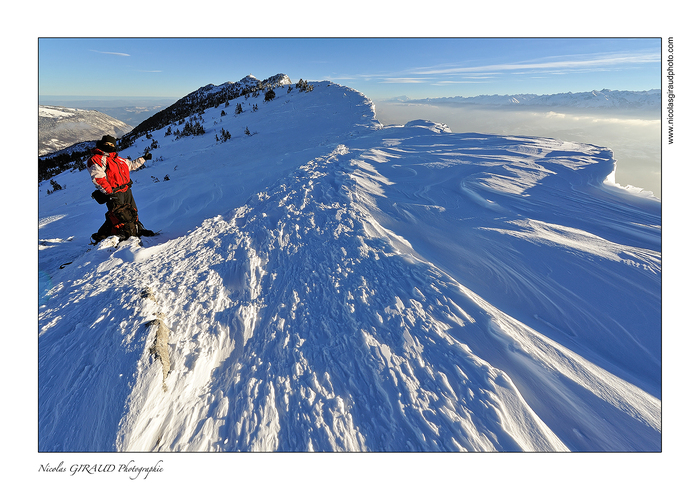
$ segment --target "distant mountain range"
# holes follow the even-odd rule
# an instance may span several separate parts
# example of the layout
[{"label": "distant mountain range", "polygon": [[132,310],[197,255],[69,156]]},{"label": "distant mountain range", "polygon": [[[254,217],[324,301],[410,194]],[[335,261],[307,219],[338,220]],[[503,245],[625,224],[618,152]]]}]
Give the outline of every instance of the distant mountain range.
[{"label": "distant mountain range", "polygon": [[44,155],[58,151],[80,142],[99,140],[105,133],[120,137],[132,130],[132,126],[98,111],[70,108],[66,107],[39,105],[39,156]]},{"label": "distant mountain range", "polygon": [[404,96],[388,100],[392,102],[434,104],[463,104],[505,106],[537,106],[591,108],[657,109],[661,108],[661,91],[657,89],[645,91],[623,91],[603,89],[577,93],[568,92],[549,95],[522,94],[512,95],[483,95],[472,97],[464,97],[460,96],[439,98],[411,99]]}]

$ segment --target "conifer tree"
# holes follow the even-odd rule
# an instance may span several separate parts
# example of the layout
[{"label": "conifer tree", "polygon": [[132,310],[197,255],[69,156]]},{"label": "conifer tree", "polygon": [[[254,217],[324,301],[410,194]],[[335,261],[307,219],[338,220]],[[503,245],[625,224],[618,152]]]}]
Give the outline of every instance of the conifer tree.
[{"label": "conifer tree", "polygon": [[221,139],[217,134],[216,140],[218,141],[216,142],[224,142],[228,141],[231,137],[231,136],[230,132],[222,128],[220,132]]}]

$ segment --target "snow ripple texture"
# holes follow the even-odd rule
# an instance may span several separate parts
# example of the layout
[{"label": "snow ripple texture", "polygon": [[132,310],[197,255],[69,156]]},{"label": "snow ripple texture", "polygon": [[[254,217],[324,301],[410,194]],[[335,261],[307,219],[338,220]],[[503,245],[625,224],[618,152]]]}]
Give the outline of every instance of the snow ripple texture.
[{"label": "snow ripple texture", "polygon": [[[141,248],[135,238],[118,245],[104,242],[54,276],[49,298],[40,311],[39,363],[40,381],[39,431],[41,451],[475,451],[660,450],[659,350],[660,270],[658,202],[633,196],[603,181],[615,168],[610,150],[552,140],[451,134],[445,126],[419,120],[401,128],[383,128],[321,151],[226,214],[210,217],[185,235]],[[169,373],[150,351],[160,323],[168,326]],[[81,414],[79,425],[69,422],[73,413]]]}]

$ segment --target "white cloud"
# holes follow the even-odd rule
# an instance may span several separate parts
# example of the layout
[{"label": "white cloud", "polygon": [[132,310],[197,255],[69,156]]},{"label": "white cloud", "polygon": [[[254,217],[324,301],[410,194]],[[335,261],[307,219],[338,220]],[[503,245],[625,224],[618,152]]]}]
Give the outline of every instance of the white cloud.
[{"label": "white cloud", "polygon": [[531,78],[543,78],[560,77],[573,74],[578,75],[587,73],[613,71],[619,68],[635,67],[643,64],[660,63],[660,53],[653,51],[636,52],[595,53],[552,57],[495,64],[477,64],[470,67],[468,60],[461,64],[450,63],[416,67],[393,72],[377,73],[347,74],[328,78],[337,81],[349,81],[358,80],[386,84],[429,84],[437,86],[443,85],[476,83],[480,80],[496,81],[505,76],[519,76]]},{"label": "white cloud", "polygon": [[395,78],[385,78],[378,83],[424,83],[433,79],[427,78],[401,77],[397,77]]},{"label": "white cloud", "polygon": [[443,85],[466,84],[472,84],[487,83],[491,81],[491,77],[475,77],[471,79],[455,80],[444,80],[438,81],[432,84],[433,85],[441,86]]},{"label": "white cloud", "polygon": [[122,56],[129,57],[130,55],[130,54],[115,52],[107,52],[94,50],[90,50],[90,51],[102,54],[113,55],[118,56]]},{"label": "white cloud", "polygon": [[579,56],[556,59],[549,59],[477,66],[421,68],[413,71],[419,75],[457,75],[467,73],[494,73],[513,72],[523,74],[534,71],[555,71],[561,74],[572,71],[609,69],[611,67],[623,65],[645,63],[656,63],[660,62],[659,53],[625,53],[603,54],[592,54],[585,57]]}]

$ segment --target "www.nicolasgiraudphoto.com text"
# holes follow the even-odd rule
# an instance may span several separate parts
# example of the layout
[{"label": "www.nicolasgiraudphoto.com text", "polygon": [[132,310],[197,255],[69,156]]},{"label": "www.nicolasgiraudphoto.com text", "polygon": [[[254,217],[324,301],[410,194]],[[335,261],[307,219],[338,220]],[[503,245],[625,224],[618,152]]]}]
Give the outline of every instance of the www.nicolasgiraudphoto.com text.
[{"label": "www.nicolasgiraudphoto.com text", "polygon": [[667,66],[666,70],[667,88],[667,104],[666,108],[667,112],[668,142],[669,144],[673,144],[674,129],[674,105],[675,101],[674,82],[675,73],[674,70],[674,38],[669,36],[667,43]]}]

